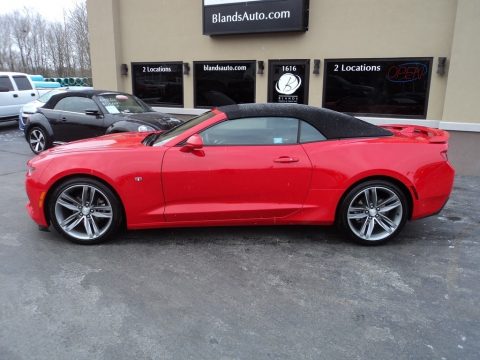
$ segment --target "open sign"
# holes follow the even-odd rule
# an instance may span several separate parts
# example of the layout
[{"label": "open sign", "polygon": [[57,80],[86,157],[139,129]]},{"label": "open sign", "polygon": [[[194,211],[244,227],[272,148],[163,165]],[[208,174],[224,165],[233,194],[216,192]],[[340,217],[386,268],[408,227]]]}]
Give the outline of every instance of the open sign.
[{"label": "open sign", "polygon": [[428,73],[428,69],[425,64],[414,62],[397,65],[393,65],[388,69],[386,77],[389,81],[396,82],[412,82],[418,80],[424,79]]}]

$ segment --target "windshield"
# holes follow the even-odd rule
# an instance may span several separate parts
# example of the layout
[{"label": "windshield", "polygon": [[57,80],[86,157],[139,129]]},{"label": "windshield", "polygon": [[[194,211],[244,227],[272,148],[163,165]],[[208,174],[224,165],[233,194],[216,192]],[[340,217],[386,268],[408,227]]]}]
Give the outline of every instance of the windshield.
[{"label": "windshield", "polygon": [[41,103],[45,103],[54,95],[62,92],[65,90],[52,90],[50,91],[49,91],[40,96],[37,100],[38,101],[43,102]]},{"label": "windshield", "polygon": [[160,146],[181,134],[189,129],[214,116],[216,114],[210,111],[198,116],[193,118],[170,130],[166,132],[159,134],[151,146]]},{"label": "windshield", "polygon": [[114,94],[104,94],[97,96],[99,100],[109,114],[123,114],[136,113],[153,112],[153,110],[139,99],[133,96],[125,94]]}]

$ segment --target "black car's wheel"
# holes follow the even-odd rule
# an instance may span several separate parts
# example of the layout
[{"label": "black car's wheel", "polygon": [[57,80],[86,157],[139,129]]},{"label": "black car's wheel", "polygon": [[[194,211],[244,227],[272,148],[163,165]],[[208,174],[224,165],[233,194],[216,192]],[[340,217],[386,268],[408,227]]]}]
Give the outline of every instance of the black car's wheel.
[{"label": "black car's wheel", "polygon": [[338,217],[338,223],[342,229],[355,241],[362,244],[375,245],[384,243],[397,235],[405,224],[408,216],[408,205],[405,195],[397,186],[390,182],[379,180],[374,180],[362,183],[356,186],[348,192],[340,206]]},{"label": "black car's wheel", "polygon": [[29,145],[32,151],[36,154],[38,154],[43,151],[50,147],[50,140],[46,132],[42,127],[35,126],[28,130],[28,135],[27,137]]},{"label": "black car's wheel", "polygon": [[106,186],[102,183],[93,179],[87,178],[75,178],[66,181],[56,188],[52,194],[48,203],[48,209],[51,221],[57,231],[69,240],[76,243],[85,244],[95,244],[103,242],[110,238],[117,232],[121,225],[123,214],[121,205],[116,195]]}]

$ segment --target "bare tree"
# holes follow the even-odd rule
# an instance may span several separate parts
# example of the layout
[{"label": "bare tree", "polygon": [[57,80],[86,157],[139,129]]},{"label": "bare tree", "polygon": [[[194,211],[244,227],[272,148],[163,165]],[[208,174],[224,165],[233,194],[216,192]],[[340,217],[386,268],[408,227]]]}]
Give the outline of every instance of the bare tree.
[{"label": "bare tree", "polygon": [[85,76],[91,76],[90,49],[88,35],[88,22],[86,5],[85,1],[80,3],[77,3],[67,16],[70,31],[72,35],[72,44],[73,52],[75,55],[75,66],[79,69],[81,74]]},{"label": "bare tree", "polygon": [[11,37],[12,45],[19,51],[20,59],[19,70],[23,72],[27,71],[29,67],[29,60],[28,56],[30,52],[28,41],[28,37],[31,30],[31,25],[27,16],[23,15],[18,11],[15,11],[9,18],[9,24],[11,27]]},{"label": "bare tree", "polygon": [[91,71],[88,36],[86,0],[76,3],[72,10],[65,12],[63,22],[48,22],[38,13],[25,8],[23,10],[0,16],[0,69],[6,71],[17,71],[42,74],[46,76],[56,76],[60,77],[75,76],[91,76]]},{"label": "bare tree", "polygon": [[11,46],[10,33],[10,28],[8,24],[8,15],[0,15],[0,32],[3,36],[0,36],[0,69],[7,69],[13,66],[13,64],[10,58],[12,54]]},{"label": "bare tree", "polygon": [[47,43],[47,53],[49,58],[51,62],[51,68],[55,71],[56,76],[63,77],[68,75],[66,69],[65,62],[66,64],[65,57],[67,56],[65,46],[65,41],[63,27],[60,23],[53,23],[48,28],[46,37]]}]

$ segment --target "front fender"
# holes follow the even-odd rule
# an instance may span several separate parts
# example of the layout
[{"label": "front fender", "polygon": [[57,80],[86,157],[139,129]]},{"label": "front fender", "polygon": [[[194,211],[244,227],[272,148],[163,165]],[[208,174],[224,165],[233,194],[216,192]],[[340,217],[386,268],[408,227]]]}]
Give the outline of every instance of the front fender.
[{"label": "front fender", "polygon": [[164,221],[164,197],[163,199],[161,171],[152,171],[152,167],[161,170],[164,149],[160,147],[153,149],[149,147],[144,151],[112,151],[109,156],[105,156],[105,151],[98,151],[71,153],[51,159],[39,179],[40,187],[46,190],[48,199],[53,189],[61,182],[68,178],[82,176],[86,176],[95,178],[109,186],[118,196],[125,209],[126,223],[128,228],[143,223],[158,223]]}]

